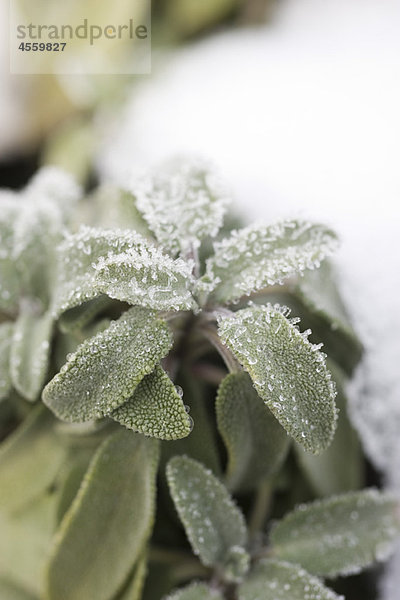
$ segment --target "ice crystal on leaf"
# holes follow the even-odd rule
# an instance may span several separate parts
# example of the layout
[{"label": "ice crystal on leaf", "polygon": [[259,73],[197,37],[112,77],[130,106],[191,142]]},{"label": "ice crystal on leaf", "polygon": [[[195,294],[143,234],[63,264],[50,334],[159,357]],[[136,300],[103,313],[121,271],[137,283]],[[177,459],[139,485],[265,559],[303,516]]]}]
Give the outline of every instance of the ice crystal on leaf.
[{"label": "ice crystal on leaf", "polygon": [[282,280],[292,275],[318,266],[322,260],[333,252],[337,244],[336,235],[325,226],[296,221],[283,221],[271,226],[255,225],[233,232],[230,237],[214,245],[215,254],[207,262],[207,281],[214,281],[214,289],[213,298],[215,302],[229,303],[239,299],[242,295],[248,295],[267,286],[282,283]]},{"label": "ice crystal on leaf", "polygon": [[173,161],[160,171],[132,182],[131,189],[136,198],[137,206],[159,242],[174,256],[180,252],[185,254],[193,248],[198,248],[202,239],[208,236],[214,237],[222,225],[227,202],[227,194],[218,177],[208,164],[198,161]]},{"label": "ice crystal on leaf", "polygon": [[45,388],[43,394],[43,400],[60,419],[70,422],[82,422],[106,416],[123,404],[133,393],[144,376],[152,372],[155,366],[168,352],[172,345],[172,336],[166,323],[157,318],[155,312],[143,308],[133,307],[122,315],[117,321],[113,321],[109,328],[86,340],[68,360],[61,370]]},{"label": "ice crystal on leaf", "polygon": [[255,389],[284,428],[306,449],[314,453],[319,453],[328,446],[332,439],[336,426],[335,388],[325,364],[325,355],[319,351],[319,347],[309,343],[306,333],[302,333],[288,320],[280,307],[270,306],[252,306],[238,311],[230,317],[221,317],[219,323],[219,333],[223,341],[251,376]]}]

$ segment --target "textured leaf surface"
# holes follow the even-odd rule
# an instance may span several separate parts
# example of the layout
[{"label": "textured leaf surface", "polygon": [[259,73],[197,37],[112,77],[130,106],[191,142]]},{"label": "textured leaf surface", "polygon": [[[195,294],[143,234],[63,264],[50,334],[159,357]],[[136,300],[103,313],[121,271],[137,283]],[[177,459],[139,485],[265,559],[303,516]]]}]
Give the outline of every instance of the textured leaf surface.
[{"label": "textured leaf surface", "polygon": [[52,485],[62,464],[66,459],[66,449],[60,442],[53,427],[54,423],[54,418],[42,405],[33,410],[23,423],[0,447],[0,510],[14,511],[18,515],[18,510],[27,505],[42,492]]},{"label": "textured leaf surface", "polygon": [[51,339],[53,328],[53,317],[49,311],[40,317],[27,308],[22,311],[15,324],[10,361],[11,373],[13,385],[22,396],[32,401],[37,398],[42,388],[48,369]]},{"label": "textured leaf surface", "polygon": [[260,480],[269,476],[277,470],[286,456],[289,444],[289,437],[272,414],[255,390],[247,373],[242,372],[228,375],[221,384],[219,388],[216,403],[217,423],[228,453],[228,464],[226,476],[227,485],[231,489],[251,489],[257,486]]},{"label": "textured leaf surface", "polygon": [[255,566],[245,582],[239,587],[238,594],[238,600],[344,600],[343,596],[339,596],[322,584],[317,578],[312,576],[303,569],[287,563],[268,560],[262,560]]},{"label": "textured leaf surface", "polygon": [[325,355],[319,351],[319,347],[310,343],[307,338],[308,332],[301,333],[285,315],[285,310],[277,306],[253,306],[236,312],[232,317],[221,317],[219,324],[219,333],[222,339],[251,376],[255,389],[281,424],[305,449],[314,453],[319,453],[329,445],[334,434],[336,421],[335,388],[325,364]]},{"label": "textured leaf surface", "polygon": [[69,422],[81,422],[99,418],[108,414],[123,404],[133,393],[136,387],[146,374],[151,373],[159,360],[167,354],[172,344],[172,335],[166,323],[156,318],[155,312],[143,308],[133,307],[122,315],[117,321],[113,321],[108,329],[85,341],[68,360],[61,370],[45,388],[43,394],[43,400],[59,418]]},{"label": "textured leaf surface", "polygon": [[13,325],[11,322],[8,322],[0,324],[0,400],[4,399],[7,395],[11,388],[10,359],[11,342],[13,333]]},{"label": "textured leaf surface", "polygon": [[230,237],[215,245],[215,255],[207,261],[206,279],[214,283],[215,290],[213,296],[215,301],[225,303],[233,302],[244,295],[248,295],[267,286],[282,283],[282,280],[296,273],[319,266],[320,261],[333,252],[336,247],[336,237],[333,232],[321,225],[314,225],[306,222],[284,221],[271,226],[255,225],[232,233]]},{"label": "textured leaf surface", "polygon": [[226,489],[218,479],[207,469],[193,459],[183,456],[176,456],[169,461],[167,468],[167,478],[173,500],[195,554],[199,555],[200,560],[207,566],[220,565],[224,570],[226,576],[232,580],[240,579],[247,572],[249,558],[244,548],[247,541],[247,535],[244,517],[229,495]]},{"label": "textured leaf surface", "polygon": [[155,500],[155,479],[158,461],[158,443],[127,431],[120,431],[107,439],[98,450],[85,477],[77,496],[62,522],[50,559],[47,581],[47,597],[51,600],[80,600],[84,598],[95,598],[99,600],[108,600],[116,594],[127,578],[144,547],[152,526]]},{"label": "textured leaf surface", "polygon": [[140,382],[131,398],[120,407],[110,414],[111,418],[128,428],[143,434],[160,439],[169,440],[179,439],[188,436],[191,430],[191,421],[186,411],[181,397],[170,379],[160,366],[156,366],[154,372],[148,375]]},{"label": "textured leaf surface", "polygon": [[223,600],[222,595],[218,591],[210,589],[210,587],[205,584],[199,583],[194,583],[171,594],[164,600]]},{"label": "textured leaf surface", "polygon": [[19,198],[17,194],[10,191],[0,190],[0,310],[4,311],[8,313],[13,313],[17,309],[19,290],[19,281],[13,258],[14,236],[14,225],[19,209]]},{"label": "textured leaf surface", "polygon": [[300,506],[276,525],[271,536],[274,555],[279,559],[299,564],[313,574],[330,577],[355,573],[377,560],[385,560],[391,552],[400,531],[399,504],[391,495],[372,490],[354,492]]},{"label": "textured leaf surface", "polygon": [[93,299],[102,293],[106,293],[111,297],[161,310],[178,309],[187,309],[195,305],[189,290],[192,282],[191,267],[181,259],[175,261],[163,253],[139,234],[132,231],[122,230],[110,230],[82,227],[77,234],[68,236],[59,249],[59,270],[53,307],[54,314],[58,314]]},{"label": "textured leaf surface", "polygon": [[333,376],[338,393],[336,399],[336,403],[339,410],[339,415],[335,435],[331,444],[325,451],[318,456],[312,455],[304,451],[297,443],[294,447],[298,461],[313,489],[320,496],[330,496],[361,488],[363,484],[364,468],[364,461],[358,436],[351,424],[347,415],[347,403],[344,393],[343,373],[328,359],[327,364]]},{"label": "textured leaf surface", "polygon": [[142,600],[142,592],[144,585],[147,572],[147,557],[145,553],[144,556],[140,558],[136,566],[132,575],[130,576],[128,584],[122,593],[118,596],[118,600]]},{"label": "textured leaf surface", "polygon": [[166,168],[153,175],[134,182],[132,186],[132,192],[136,198],[138,208],[142,213],[146,221],[160,243],[174,255],[180,251],[187,252],[191,245],[195,247],[199,247],[201,239],[209,235],[214,237],[222,225],[226,204],[226,193],[218,178],[209,166],[201,162],[182,162],[172,161]]},{"label": "textured leaf surface", "polygon": [[96,317],[111,305],[113,301],[105,295],[100,295],[92,300],[64,312],[60,317],[58,323],[60,330],[65,333],[73,332],[74,333],[82,329],[90,324],[92,320]]}]

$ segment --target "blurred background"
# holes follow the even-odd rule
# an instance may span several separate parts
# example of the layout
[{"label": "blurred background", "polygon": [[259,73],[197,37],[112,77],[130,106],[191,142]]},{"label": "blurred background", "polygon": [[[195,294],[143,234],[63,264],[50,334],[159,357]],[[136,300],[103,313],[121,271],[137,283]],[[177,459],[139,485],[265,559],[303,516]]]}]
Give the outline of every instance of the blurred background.
[{"label": "blurred background", "polygon": [[[21,188],[41,164],[58,164],[70,171],[90,189],[99,181],[129,182],[134,173],[174,155],[198,155],[213,160],[231,188],[232,195],[244,219],[274,220],[288,216],[299,216],[326,223],[336,229],[343,243],[337,258],[341,286],[355,325],[367,351],[351,391],[351,415],[361,434],[365,450],[388,486],[400,491],[400,327],[397,316],[400,287],[400,18],[400,0],[152,0],[153,71],[151,76],[10,76],[8,62],[8,0],[0,0],[0,187]],[[381,599],[399,600],[400,581],[400,550],[381,583]],[[129,10],[130,0],[122,0],[123,8]],[[79,4],[71,3],[71,10],[79,10]]]}]

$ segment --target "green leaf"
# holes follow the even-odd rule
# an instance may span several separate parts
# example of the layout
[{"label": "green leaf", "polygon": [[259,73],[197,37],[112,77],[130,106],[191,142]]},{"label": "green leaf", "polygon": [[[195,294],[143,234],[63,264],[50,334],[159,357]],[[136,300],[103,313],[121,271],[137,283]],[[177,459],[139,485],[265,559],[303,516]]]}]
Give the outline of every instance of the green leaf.
[{"label": "green leaf", "polygon": [[219,388],[216,403],[217,424],[228,453],[228,463],[226,477],[227,486],[231,489],[250,490],[256,488],[260,481],[277,471],[286,456],[289,445],[289,438],[255,390],[247,373],[241,372],[230,374],[224,379]]},{"label": "green leaf", "polygon": [[37,600],[37,597],[36,597],[15,585],[7,581],[0,580],[0,598],[3,600]]},{"label": "green leaf", "polygon": [[158,443],[127,431],[120,431],[107,439],[97,451],[76,498],[63,520],[56,536],[49,563],[46,585],[46,597],[50,600],[80,600],[84,598],[100,600],[108,600],[118,592],[138,559],[149,536],[152,527],[155,503],[155,482],[158,460]]},{"label": "green leaf", "polygon": [[231,236],[215,244],[215,254],[207,262],[207,268],[204,282],[211,282],[215,290],[211,296],[215,303],[232,303],[244,295],[248,295],[267,286],[282,283],[282,279],[318,266],[323,259],[335,250],[337,243],[335,234],[323,226],[297,221],[283,221],[272,226],[254,225],[241,230],[232,232]]},{"label": "green leaf", "polygon": [[20,208],[18,195],[10,191],[0,190],[0,243],[1,247],[0,254],[0,311],[12,314],[16,312],[18,305],[18,300],[20,285],[18,276],[13,258],[14,236],[14,225]]},{"label": "green leaf", "polygon": [[0,510],[5,510],[17,513],[23,507],[28,505],[54,482],[62,464],[66,459],[66,450],[54,430],[54,418],[42,405],[33,410],[20,427],[6,439],[0,447]]},{"label": "green leaf", "polygon": [[192,284],[191,266],[181,259],[174,260],[136,232],[124,230],[107,230],[82,227],[76,235],[69,235],[59,249],[58,276],[53,304],[53,311],[55,315],[89,301],[103,293],[113,298],[144,306],[161,310],[187,310],[196,306],[190,291]]},{"label": "green leaf", "polygon": [[144,554],[139,560],[132,574],[129,579],[128,583],[123,592],[118,596],[118,600],[141,600],[143,588],[147,572],[147,556],[145,552]]},{"label": "green leaf", "polygon": [[176,456],[169,461],[167,468],[167,477],[171,495],[194,552],[206,566],[220,566],[223,570],[227,579],[233,581],[239,581],[247,571],[249,564],[249,557],[244,548],[247,541],[247,532],[243,515],[239,509],[234,503],[223,484],[207,469],[195,460],[184,456]]},{"label": "green leaf", "polygon": [[12,386],[10,370],[10,355],[11,343],[13,332],[13,323],[10,322],[0,323],[0,401],[5,398],[6,398]]},{"label": "green leaf", "polygon": [[167,354],[172,345],[172,335],[166,323],[158,319],[155,312],[134,306],[122,315],[117,321],[113,321],[108,329],[84,341],[43,391],[43,401],[59,418],[68,422],[82,422],[106,416],[125,402],[132,394],[144,376],[152,372],[159,360]]},{"label": "green leaf", "polygon": [[173,383],[158,364],[153,372],[142,379],[131,398],[121,406],[110,414],[111,418],[128,428],[143,434],[160,439],[169,440],[179,439],[188,436],[191,430],[191,421],[186,411],[185,406]]},{"label": "green leaf", "polygon": [[165,600],[223,600],[223,596],[217,591],[212,589],[205,584],[199,583],[194,583],[175,592],[168,596]]},{"label": "green leaf", "polygon": [[132,192],[136,198],[138,208],[159,242],[175,256],[179,252],[187,253],[192,248],[198,248],[202,239],[208,236],[214,237],[222,225],[227,201],[227,195],[217,176],[212,170],[210,166],[200,161],[178,161],[174,160],[152,175],[136,181],[132,186]]},{"label": "green leaf", "polygon": [[105,295],[101,295],[90,301],[75,307],[65,312],[60,316],[58,324],[61,331],[65,333],[76,332],[82,329],[91,323],[91,321],[111,305],[113,301]]},{"label": "green leaf", "polygon": [[325,364],[325,355],[319,351],[319,347],[310,343],[307,338],[309,332],[300,333],[293,321],[286,319],[287,311],[280,306],[254,306],[237,311],[232,317],[222,317],[219,322],[219,333],[222,340],[248,372],[258,393],[284,428],[308,451],[318,453],[327,448],[333,437],[336,423],[335,388]]},{"label": "green leaf", "polygon": [[362,488],[363,483],[364,469],[364,461],[361,446],[356,432],[353,428],[347,415],[347,402],[344,392],[344,386],[343,373],[329,359],[327,363],[335,381],[337,390],[336,404],[339,410],[336,433],[332,442],[328,449],[318,456],[314,456],[304,451],[300,445],[295,444],[294,448],[299,463],[310,484],[318,496],[328,496]]},{"label": "green leaf", "polygon": [[50,311],[41,316],[36,315],[34,308],[27,305],[21,312],[15,324],[10,360],[11,373],[13,385],[22,396],[31,401],[36,400],[42,389],[44,381],[47,375],[51,345],[50,346],[53,328],[53,318]]},{"label": "green leaf", "polygon": [[370,489],[358,492],[353,492],[300,506],[276,525],[271,534],[273,554],[279,559],[299,564],[313,574],[329,577],[356,573],[374,562],[387,559],[400,532],[399,502],[389,494]]},{"label": "green leaf", "polygon": [[345,600],[342,596],[338,596],[332,591],[323,585],[320,580],[312,576],[303,569],[295,565],[271,560],[262,560],[257,563],[244,583],[238,588],[238,600]]},{"label": "green leaf", "polygon": [[152,236],[145,221],[136,206],[136,201],[133,194],[112,184],[107,183],[100,185],[89,198],[94,219],[92,224],[99,227],[126,229],[131,229],[150,239]]},{"label": "green leaf", "polygon": [[39,496],[33,499],[22,509],[12,514],[7,511],[0,510],[0,577],[12,582],[38,598],[42,598],[42,576],[48,554],[49,545],[54,534],[56,519],[56,510],[58,498],[57,494],[52,492],[44,492]]}]

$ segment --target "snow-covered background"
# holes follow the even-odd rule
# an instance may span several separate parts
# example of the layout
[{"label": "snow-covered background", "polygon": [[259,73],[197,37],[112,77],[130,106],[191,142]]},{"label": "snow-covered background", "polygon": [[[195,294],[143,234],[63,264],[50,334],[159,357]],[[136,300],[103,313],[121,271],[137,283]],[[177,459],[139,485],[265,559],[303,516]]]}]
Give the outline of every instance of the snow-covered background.
[{"label": "snow-covered background", "polygon": [[[368,351],[351,394],[352,415],[362,435],[366,450],[385,476],[387,485],[400,491],[400,326],[397,316],[400,288],[400,0],[282,0],[273,24],[233,33],[223,33],[160,60],[153,76],[136,89],[124,112],[118,114],[99,151],[98,166],[104,177],[126,181],[134,168],[149,165],[175,154],[201,154],[214,160],[227,180],[240,209],[248,216],[270,220],[296,215],[328,223],[338,231],[343,243],[337,258],[340,267],[341,285],[356,327]],[[400,599],[400,551],[383,585],[383,600]]]}]

